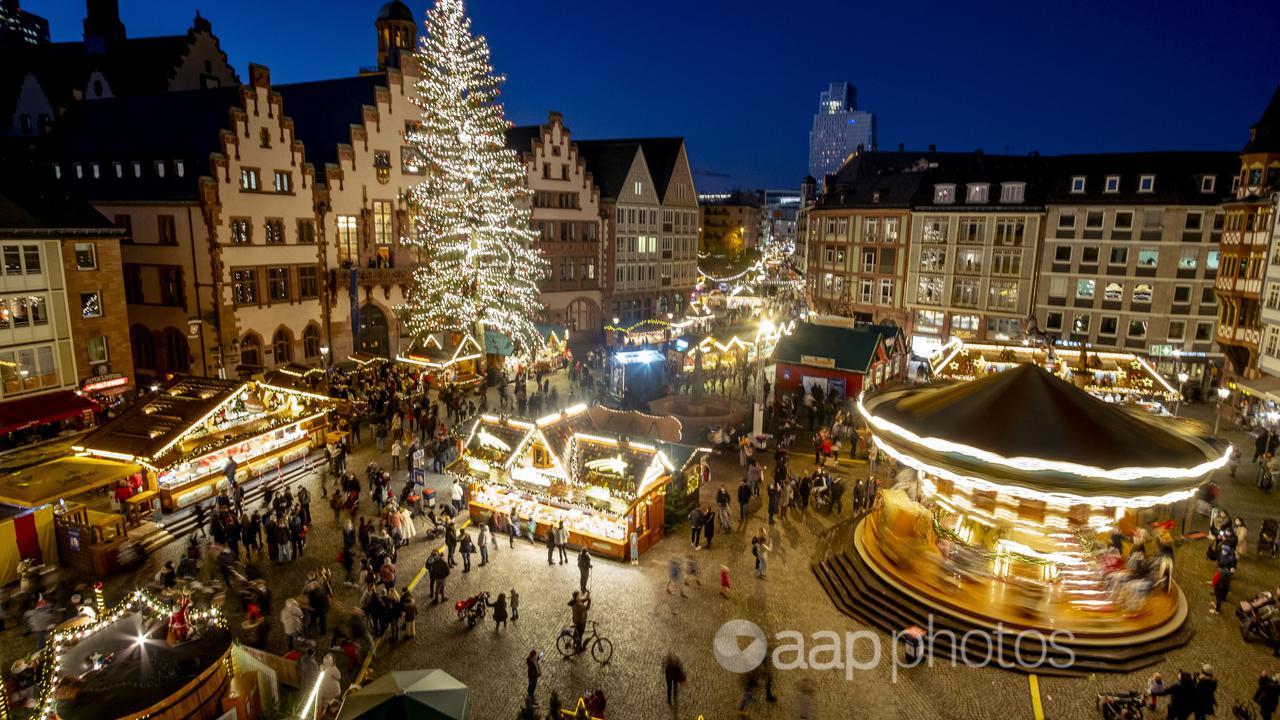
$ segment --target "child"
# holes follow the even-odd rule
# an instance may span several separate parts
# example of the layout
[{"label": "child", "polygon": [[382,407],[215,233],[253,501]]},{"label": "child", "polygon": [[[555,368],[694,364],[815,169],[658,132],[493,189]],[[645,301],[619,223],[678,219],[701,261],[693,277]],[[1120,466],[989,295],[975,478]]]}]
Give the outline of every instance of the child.
[{"label": "child", "polygon": [[725,598],[729,597],[730,583],[730,575],[727,565],[722,564],[720,567],[720,582],[721,590],[720,595]]},{"label": "child", "polygon": [[514,587],[509,592],[509,599],[510,619],[514,621],[518,620],[519,615],[518,611],[519,607],[519,595]]},{"label": "child", "polygon": [[1149,709],[1153,711],[1157,710],[1159,698],[1158,695],[1165,689],[1165,685],[1161,673],[1157,672],[1152,675],[1148,682],[1146,690],[1146,703]]}]

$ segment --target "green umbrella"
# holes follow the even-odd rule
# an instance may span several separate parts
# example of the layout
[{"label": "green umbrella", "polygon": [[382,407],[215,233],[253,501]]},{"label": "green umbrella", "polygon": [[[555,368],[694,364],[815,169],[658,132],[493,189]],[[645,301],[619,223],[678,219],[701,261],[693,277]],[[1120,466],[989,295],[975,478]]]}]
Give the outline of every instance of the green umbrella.
[{"label": "green umbrella", "polygon": [[441,669],[394,671],[381,676],[365,686],[347,696],[338,715],[339,720],[466,720],[469,716],[469,692],[466,686]]}]

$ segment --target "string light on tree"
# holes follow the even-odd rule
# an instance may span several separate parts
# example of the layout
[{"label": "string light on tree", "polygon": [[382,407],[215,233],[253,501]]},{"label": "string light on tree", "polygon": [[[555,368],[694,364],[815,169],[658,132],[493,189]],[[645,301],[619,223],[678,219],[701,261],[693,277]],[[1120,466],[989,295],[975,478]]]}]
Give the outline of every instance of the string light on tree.
[{"label": "string light on tree", "polygon": [[486,327],[509,337],[520,352],[533,353],[541,340],[533,322],[541,307],[537,283],[546,273],[547,264],[532,244],[536,235],[530,230],[530,212],[525,202],[525,170],[514,152],[504,146],[507,123],[498,97],[503,76],[493,74],[486,39],[473,33],[462,0],[438,0],[428,14],[418,56],[422,71],[414,101],[422,110],[422,122],[406,134],[406,141],[418,151],[427,178],[409,190],[405,198],[414,217],[414,234],[405,241],[420,248],[430,260],[415,272],[406,304],[398,308],[411,335],[420,345],[434,332],[474,333],[481,342]]}]

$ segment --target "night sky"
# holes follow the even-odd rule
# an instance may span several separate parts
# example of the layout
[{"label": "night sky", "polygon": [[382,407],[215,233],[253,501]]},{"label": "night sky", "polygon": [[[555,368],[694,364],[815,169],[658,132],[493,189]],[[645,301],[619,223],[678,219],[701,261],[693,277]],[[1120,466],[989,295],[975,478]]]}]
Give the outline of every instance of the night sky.
[{"label": "night sky", "polygon": [[[490,39],[495,67],[509,76],[504,95],[509,118],[520,125],[541,122],[554,107],[578,137],[685,135],[700,191],[742,187],[795,187],[806,171],[808,130],[820,91],[832,80],[848,80],[858,87],[860,108],[876,112],[881,149],[938,145],[940,149],[1014,153],[1178,149],[1238,149],[1280,79],[1280,1],[1208,2],[1139,0],[1020,2],[762,2],[758,0],[698,0],[639,2],[588,0],[471,0],[475,29]],[[198,7],[208,17],[242,80],[249,61],[267,64],[276,83],[338,77],[375,63],[374,17],[383,0],[119,0],[130,37],[184,32]],[[49,18],[55,41],[80,39],[84,5],[80,0],[21,0],[22,7]],[[426,0],[406,0],[421,19]]]}]

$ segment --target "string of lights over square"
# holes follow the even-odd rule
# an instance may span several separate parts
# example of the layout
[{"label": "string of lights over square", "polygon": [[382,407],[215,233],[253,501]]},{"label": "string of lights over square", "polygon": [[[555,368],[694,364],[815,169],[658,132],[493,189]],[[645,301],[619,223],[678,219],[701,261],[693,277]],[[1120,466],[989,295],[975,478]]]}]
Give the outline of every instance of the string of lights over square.
[{"label": "string of lights over square", "polygon": [[432,332],[474,333],[481,339],[486,328],[510,337],[519,352],[532,352],[541,340],[534,323],[540,308],[538,282],[549,266],[535,247],[524,183],[525,171],[516,154],[504,145],[508,125],[498,98],[503,77],[493,73],[485,37],[473,34],[462,0],[438,0],[428,13],[417,59],[423,67],[414,101],[422,110],[422,123],[406,133],[406,141],[417,150],[426,170],[426,179],[409,190],[406,197],[414,228],[406,242],[421,249],[429,261],[415,271],[406,303],[398,309],[413,338],[421,345]]}]

